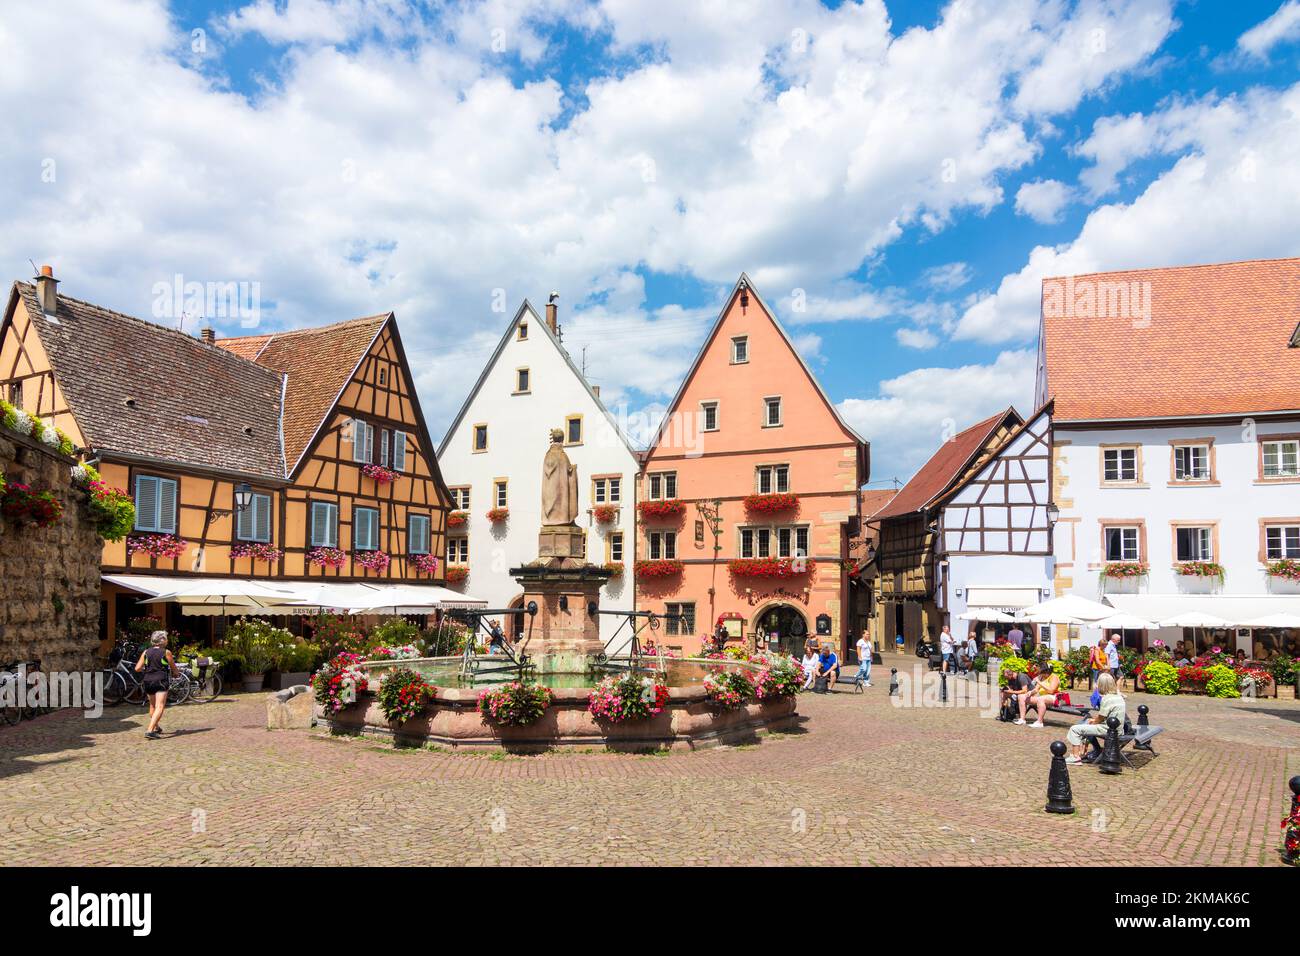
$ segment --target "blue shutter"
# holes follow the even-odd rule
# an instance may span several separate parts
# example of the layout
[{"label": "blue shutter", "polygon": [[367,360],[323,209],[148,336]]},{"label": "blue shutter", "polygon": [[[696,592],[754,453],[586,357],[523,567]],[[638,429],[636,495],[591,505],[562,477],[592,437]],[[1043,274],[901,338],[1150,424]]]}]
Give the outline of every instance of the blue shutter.
[{"label": "blue shutter", "polygon": [[386,429],[381,430],[381,447],[379,464],[385,468],[389,467],[390,447],[390,431]]},{"label": "blue shutter", "polygon": [[392,467],[394,471],[403,472],[406,468],[406,433],[403,431],[394,431],[393,436],[392,459]]},{"label": "blue shutter", "polygon": [[158,479],[158,531],[172,535],[176,530],[177,481],[169,479]]},{"label": "blue shutter", "polygon": [[136,530],[150,532],[158,530],[158,479],[147,476],[137,476],[135,492],[136,520],[135,526]]},{"label": "blue shutter", "polygon": [[261,542],[269,542],[271,538],[271,498],[267,495],[254,495],[251,511],[254,513],[254,532],[257,540]]}]

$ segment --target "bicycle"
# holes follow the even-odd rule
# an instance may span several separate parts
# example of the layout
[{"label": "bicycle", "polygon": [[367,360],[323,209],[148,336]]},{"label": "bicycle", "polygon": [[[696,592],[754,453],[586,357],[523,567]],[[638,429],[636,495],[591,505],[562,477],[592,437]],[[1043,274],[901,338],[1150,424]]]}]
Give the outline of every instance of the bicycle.
[{"label": "bicycle", "polygon": [[206,703],[219,697],[223,689],[223,683],[220,672],[220,665],[209,658],[198,658],[195,662],[197,666],[197,676],[188,661],[177,665],[191,685],[189,693],[186,699],[202,703]]},{"label": "bicycle", "polygon": [[135,672],[131,662],[138,658],[140,651],[138,646],[126,641],[120,641],[115,646],[109,657],[110,667],[105,669],[103,694],[104,702],[107,706],[115,706],[124,700],[142,706],[146,700],[142,681]]},{"label": "bicycle", "polygon": [[[11,726],[16,724],[25,718],[30,720],[42,713],[47,713],[52,708],[33,703],[29,703],[35,696],[31,686],[36,673],[40,670],[41,664],[40,659],[25,661],[13,661],[0,667],[0,720]],[[28,686],[27,693],[23,695],[20,703],[21,682],[24,677]]]}]

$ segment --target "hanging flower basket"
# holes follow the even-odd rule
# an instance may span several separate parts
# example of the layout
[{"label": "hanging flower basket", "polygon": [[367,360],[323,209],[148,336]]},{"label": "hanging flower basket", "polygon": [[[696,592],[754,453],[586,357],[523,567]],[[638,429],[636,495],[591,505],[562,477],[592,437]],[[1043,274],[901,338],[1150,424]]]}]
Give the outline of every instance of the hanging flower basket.
[{"label": "hanging flower basket", "polygon": [[622,578],[624,571],[624,564],[621,562],[607,562],[602,565],[603,569],[609,572],[611,578],[615,579]]},{"label": "hanging flower basket", "polygon": [[761,514],[769,514],[780,513],[799,509],[799,499],[793,493],[772,493],[770,494],[754,494],[747,496],[744,500],[744,507],[747,512]]},{"label": "hanging flower basket", "polygon": [[508,517],[509,513],[508,508],[502,507],[498,507],[489,510],[486,514],[487,519],[494,524],[505,521]]},{"label": "hanging flower basket", "polygon": [[597,505],[591,510],[595,521],[599,524],[609,524],[613,522],[617,519],[619,511],[618,506],[610,505]]},{"label": "hanging flower basket", "polygon": [[448,514],[447,523],[447,528],[456,528],[465,526],[467,524],[469,517],[468,513],[463,511],[453,511]]},{"label": "hanging flower basket", "polygon": [[311,550],[306,556],[308,562],[319,567],[337,569],[347,564],[347,553],[339,549],[330,547],[321,547]]},{"label": "hanging flower basket", "polygon": [[380,485],[390,483],[398,477],[397,473],[389,469],[377,464],[365,464],[362,468],[362,472],[366,477],[370,478]]},{"label": "hanging flower basket", "polygon": [[685,503],[678,499],[670,499],[666,500],[651,500],[639,502],[637,506],[638,512],[643,519],[660,518],[671,518],[683,514],[685,510]]},{"label": "hanging flower basket", "polygon": [[244,542],[233,545],[230,550],[230,556],[232,560],[246,558],[271,564],[278,562],[282,556],[281,550],[267,543]]},{"label": "hanging flower basket", "polygon": [[128,536],[126,542],[127,555],[130,556],[138,552],[143,552],[155,558],[170,559],[177,559],[184,554],[188,546],[188,542],[174,535],[164,534],[135,534]]},{"label": "hanging flower basket", "polygon": [[1103,576],[1110,578],[1129,578],[1147,576],[1149,569],[1148,564],[1141,562],[1112,562],[1106,564],[1103,569]]},{"label": "hanging flower basket", "polygon": [[651,560],[647,559],[635,562],[635,572],[637,577],[647,579],[666,578],[681,574],[684,569],[683,561],[672,559],[661,559]]},{"label": "hanging flower basket", "polygon": [[1224,577],[1224,569],[1222,565],[1216,562],[1204,561],[1187,561],[1175,565],[1175,572],[1181,576],[1196,577],[1211,577],[1222,581]]},{"label": "hanging flower basket", "polygon": [[448,566],[445,573],[445,580],[449,583],[460,583],[465,581],[469,575],[469,569],[464,566]]},{"label": "hanging flower basket", "polygon": [[418,554],[410,556],[410,562],[413,568],[418,572],[424,574],[432,575],[436,573],[438,566],[438,558],[430,554]]},{"label": "hanging flower basket", "polygon": [[353,556],[354,562],[364,568],[380,573],[386,572],[392,559],[386,552],[375,550],[373,551],[354,551]]},{"label": "hanging flower basket", "polygon": [[728,562],[728,570],[736,577],[757,577],[779,579],[786,579],[812,573],[816,566],[815,561],[804,558],[763,558],[759,559],[735,559]]},{"label": "hanging flower basket", "polygon": [[1269,563],[1266,568],[1266,573],[1271,577],[1275,577],[1293,581],[1300,581],[1300,561],[1293,559],[1281,559]]}]

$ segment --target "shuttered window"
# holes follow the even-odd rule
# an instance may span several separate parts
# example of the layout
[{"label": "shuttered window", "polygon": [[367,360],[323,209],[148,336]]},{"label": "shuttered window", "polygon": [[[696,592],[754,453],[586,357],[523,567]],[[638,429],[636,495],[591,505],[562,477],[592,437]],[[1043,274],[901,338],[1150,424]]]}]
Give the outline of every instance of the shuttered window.
[{"label": "shuttered window", "polygon": [[355,507],[353,513],[353,527],[354,549],[364,551],[377,550],[379,537],[379,513],[377,509],[365,507]]},{"label": "shuttered window", "polygon": [[248,508],[238,513],[236,534],[239,540],[261,542],[271,542],[271,496],[264,494],[254,494]]},{"label": "shuttered window", "polygon": [[407,435],[405,431],[393,431],[392,462],[391,468],[395,471],[402,472],[406,470],[406,441]]},{"label": "shuttered window", "polygon": [[310,541],[312,547],[337,547],[338,537],[337,533],[338,509],[336,504],[324,502],[313,502],[311,506],[311,518]]},{"label": "shuttered window", "polygon": [[135,499],[136,507],[136,530],[157,533],[174,534],[176,530],[176,516],[177,484],[175,480],[141,475],[136,477]]},{"label": "shuttered window", "polygon": [[389,430],[385,429],[380,432],[381,438],[381,446],[379,464],[385,468],[389,467],[390,445],[390,438],[391,434]]},{"label": "shuttered window", "polygon": [[371,463],[373,459],[374,427],[359,419],[352,419],[353,450],[353,461],[359,463]]},{"label": "shuttered window", "polygon": [[408,553],[413,554],[428,554],[430,547],[430,519],[428,515],[413,514],[408,517]]}]

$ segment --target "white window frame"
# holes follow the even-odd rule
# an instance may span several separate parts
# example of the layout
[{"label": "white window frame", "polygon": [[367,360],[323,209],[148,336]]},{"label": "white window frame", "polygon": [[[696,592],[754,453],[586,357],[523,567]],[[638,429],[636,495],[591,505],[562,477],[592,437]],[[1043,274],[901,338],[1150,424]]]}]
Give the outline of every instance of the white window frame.
[{"label": "white window frame", "polygon": [[[763,401],[763,428],[770,428],[782,427],[784,423],[783,412],[783,403],[782,396],[776,395],[764,396]],[[775,403],[775,407],[777,412],[777,420],[774,422],[771,417],[772,403]]]},{"label": "white window frame", "polygon": [[648,555],[651,560],[676,560],[676,532],[669,530],[656,530],[647,532]]},{"label": "white window frame", "polygon": [[469,536],[459,535],[448,538],[448,564],[465,565],[469,560]]},{"label": "white window frame", "polygon": [[[1294,478],[1300,477],[1300,440],[1294,439],[1281,439],[1271,440],[1261,438],[1261,477],[1265,479]],[[1285,450],[1289,446],[1293,449],[1292,456],[1296,464],[1293,470],[1289,471],[1282,470],[1285,457]],[[1269,474],[1268,458],[1270,446],[1275,447],[1275,474]]]},{"label": "white window frame", "polygon": [[[1265,525],[1265,536],[1264,544],[1266,561],[1272,561],[1287,559],[1300,559],[1300,525],[1281,523]],[[1269,538],[1276,533],[1277,545],[1276,550]],[[1293,543],[1288,539],[1294,539]]]},{"label": "white window frame", "polygon": [[[649,473],[647,477],[648,500],[671,500],[676,498],[677,482],[677,471],[661,471]],[[668,493],[668,486],[671,485],[672,493]]]},{"label": "white window frame", "polygon": [[[1134,483],[1138,481],[1139,473],[1139,446],[1122,446],[1102,449],[1102,481],[1108,484]],[[1124,454],[1132,454],[1132,477],[1125,477]],[[1115,454],[1116,477],[1112,478],[1108,475],[1109,466],[1108,457]]]},{"label": "white window frame", "polygon": [[[1138,525],[1128,525],[1110,524],[1103,526],[1104,560],[1109,563],[1120,562],[1137,562],[1141,560],[1141,531]],[[1119,533],[1119,549],[1120,557],[1110,558],[1109,539],[1111,531]],[[1132,532],[1132,557],[1128,556],[1129,551],[1127,537],[1128,532]]]},{"label": "white window frame", "polygon": [[607,539],[609,555],[609,560],[614,563],[622,562],[624,558],[624,536],[622,531],[613,531],[608,534]]},{"label": "white window frame", "polygon": [[[784,493],[789,492],[789,464],[772,464],[755,466],[755,492],[761,494]],[[766,490],[763,486],[766,480],[767,486]]]},{"label": "white window frame", "polygon": [[[1180,525],[1175,528],[1175,561],[1182,562],[1207,562],[1215,560],[1213,527],[1207,525],[1203,526]],[[1185,557],[1179,554],[1180,540],[1184,533],[1198,532],[1197,538],[1194,549],[1196,553],[1190,557]]]},{"label": "white window frame", "polygon": [[[431,536],[431,518],[428,514],[412,513],[408,515],[407,542],[407,550],[409,554],[417,554],[426,555],[430,552]],[[422,527],[421,531],[417,533],[417,526]]]},{"label": "white window frame", "polygon": [[504,479],[495,479],[493,483],[494,507],[499,508],[508,508],[508,480]]},{"label": "white window frame", "polygon": [[[1174,446],[1174,480],[1182,482],[1207,482],[1211,480],[1211,465],[1210,446],[1205,443],[1189,443]],[[1199,474],[1189,474],[1189,467],[1198,463],[1202,467]],[[1187,461],[1182,461],[1179,457],[1185,457]],[[1183,473],[1179,474],[1180,468]],[[1199,452],[1199,462],[1197,460]]]},{"label": "white window frame", "polygon": [[[332,502],[312,501],[309,510],[309,526],[308,531],[310,548],[329,547],[338,548],[338,505]],[[325,529],[327,533],[323,541],[317,533],[318,526],[317,517],[318,513],[325,515]]]},{"label": "white window frame", "polygon": [[747,335],[731,337],[731,364],[746,364],[749,362],[748,339]]},{"label": "white window frame", "polygon": [[[720,427],[720,402],[716,400],[704,400],[699,403],[701,408],[700,421],[700,430],[704,432],[718,431]],[[709,424],[710,411],[712,413],[713,425]]]}]

